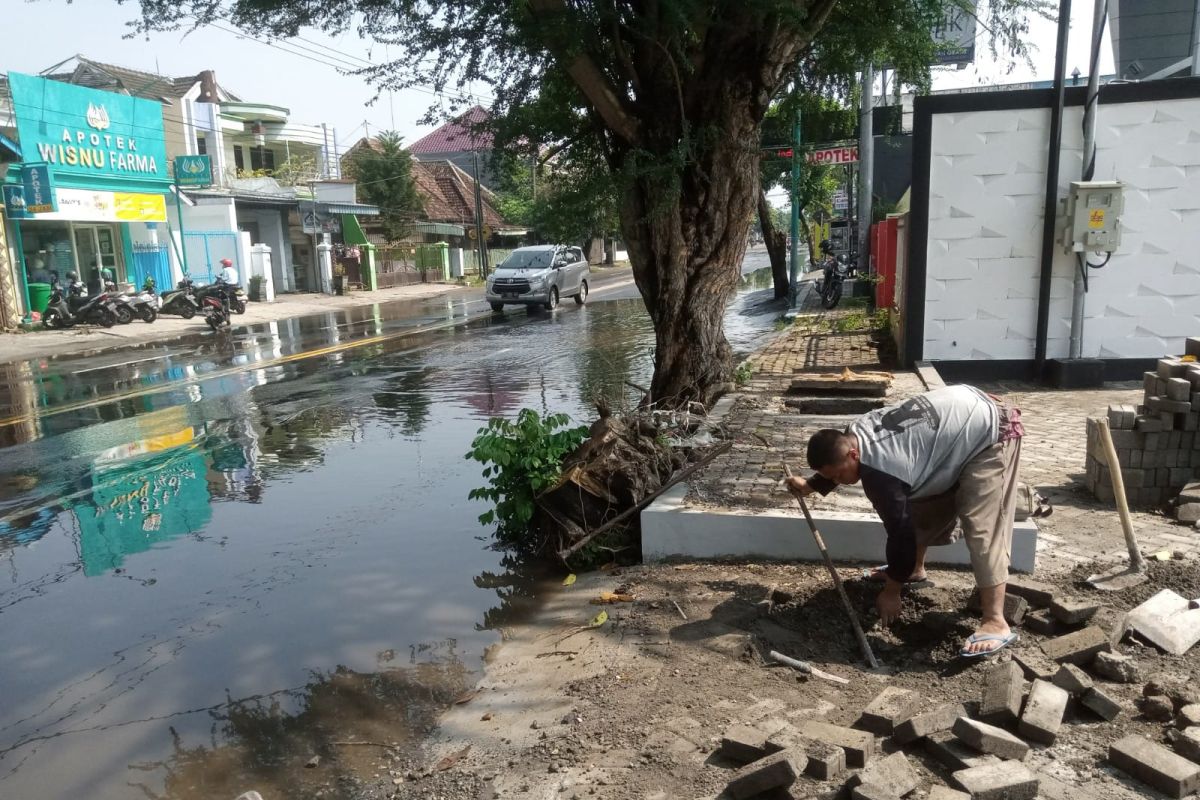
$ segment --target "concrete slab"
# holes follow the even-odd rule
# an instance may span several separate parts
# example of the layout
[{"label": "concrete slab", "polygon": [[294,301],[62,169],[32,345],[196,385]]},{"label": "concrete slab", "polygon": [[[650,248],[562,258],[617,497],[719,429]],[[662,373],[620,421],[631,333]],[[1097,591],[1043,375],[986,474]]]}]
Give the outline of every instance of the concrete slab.
[{"label": "concrete slab", "polygon": [[[782,495],[780,510],[716,509],[686,505],[689,488],[685,482],[665,493],[641,513],[643,560],[651,562],[672,558],[756,557],[781,560],[821,560],[821,556],[800,512],[785,507],[786,497]],[[874,513],[813,512],[814,521],[833,560],[885,563],[886,534],[881,521]],[[1012,571],[1032,574],[1036,564],[1038,528],[1032,519],[1015,523],[1012,545]],[[928,563],[961,566],[970,564],[969,553],[962,539],[952,545],[930,548]]]}]

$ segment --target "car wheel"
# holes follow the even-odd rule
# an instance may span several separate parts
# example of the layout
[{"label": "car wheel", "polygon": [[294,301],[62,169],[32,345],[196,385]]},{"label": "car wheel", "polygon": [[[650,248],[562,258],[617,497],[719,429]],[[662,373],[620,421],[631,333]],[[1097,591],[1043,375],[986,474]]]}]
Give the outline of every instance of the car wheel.
[{"label": "car wheel", "polygon": [[497,303],[493,302],[489,304],[493,312],[498,313],[502,313],[505,306],[501,303]]},{"label": "car wheel", "polygon": [[559,293],[557,287],[551,287],[548,301],[544,305],[546,310],[552,310],[557,307],[559,300]]},{"label": "car wheel", "polygon": [[589,287],[586,281],[582,281],[579,293],[575,295],[575,300],[576,304],[581,306],[585,304],[588,296]]}]

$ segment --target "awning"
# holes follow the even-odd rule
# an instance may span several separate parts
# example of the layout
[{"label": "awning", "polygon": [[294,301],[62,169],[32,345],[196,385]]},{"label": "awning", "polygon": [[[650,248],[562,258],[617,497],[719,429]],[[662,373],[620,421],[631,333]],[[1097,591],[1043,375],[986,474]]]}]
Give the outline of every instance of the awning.
[{"label": "awning", "polygon": [[[318,201],[315,204],[318,212],[330,214],[346,214],[362,216],[380,216],[380,209],[376,206],[357,203]],[[307,205],[311,205],[313,201],[302,201]]]},{"label": "awning", "polygon": [[417,222],[412,225],[412,231],[416,233],[420,233],[451,236],[465,236],[464,226],[446,223],[428,222]]},{"label": "awning", "polygon": [[355,245],[364,245],[370,243],[363,231],[357,219],[354,215],[346,214],[341,216],[343,240],[348,244]]}]

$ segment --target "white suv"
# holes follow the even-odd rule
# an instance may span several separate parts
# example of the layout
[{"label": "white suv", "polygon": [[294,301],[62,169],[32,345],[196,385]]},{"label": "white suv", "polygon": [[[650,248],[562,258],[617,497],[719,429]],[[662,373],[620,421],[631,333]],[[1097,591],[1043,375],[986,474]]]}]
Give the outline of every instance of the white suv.
[{"label": "white suv", "polygon": [[500,312],[505,305],[523,304],[530,310],[539,305],[548,310],[554,309],[561,298],[573,297],[578,305],[583,305],[587,300],[590,270],[581,248],[558,245],[540,245],[515,249],[486,280],[485,297],[495,312]]}]

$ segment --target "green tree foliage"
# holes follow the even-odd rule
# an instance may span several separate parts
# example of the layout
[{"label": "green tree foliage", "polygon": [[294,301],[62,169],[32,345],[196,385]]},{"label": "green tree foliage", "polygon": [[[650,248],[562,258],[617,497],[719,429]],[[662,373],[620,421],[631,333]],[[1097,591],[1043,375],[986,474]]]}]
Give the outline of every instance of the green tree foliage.
[{"label": "green tree foliage", "polygon": [[375,138],[375,148],[364,147],[355,152],[347,162],[347,174],[358,182],[358,195],[362,201],[379,207],[381,211],[380,220],[389,241],[398,241],[406,236],[412,223],[424,213],[421,199],[413,179],[411,154],[403,147],[402,137],[394,131],[384,131]]}]

